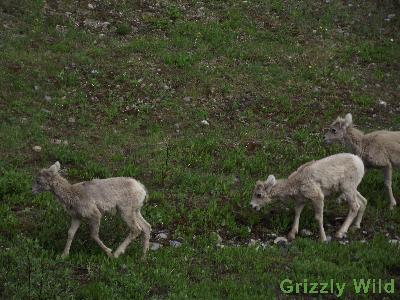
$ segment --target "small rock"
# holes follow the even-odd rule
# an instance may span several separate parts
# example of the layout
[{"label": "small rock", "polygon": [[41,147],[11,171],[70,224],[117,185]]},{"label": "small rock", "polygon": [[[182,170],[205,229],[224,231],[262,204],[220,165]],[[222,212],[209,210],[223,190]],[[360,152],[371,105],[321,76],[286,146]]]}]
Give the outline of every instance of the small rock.
[{"label": "small rock", "polygon": [[41,152],[42,148],[41,146],[35,146],[31,149],[33,149],[33,151],[37,152]]},{"label": "small rock", "polygon": [[47,101],[51,101],[52,99],[50,96],[46,95],[45,94],[44,99]]},{"label": "small rock", "polygon": [[248,242],[248,246],[255,246],[257,244],[257,240],[253,239],[250,239],[249,244]]},{"label": "small rock", "polygon": [[363,230],[362,232],[365,236],[367,233],[367,231]]},{"label": "small rock", "polygon": [[340,239],[339,244],[344,245],[346,245],[350,242],[346,240],[341,240]]},{"label": "small rock", "polygon": [[68,145],[69,144],[67,140],[64,140],[63,143],[64,145]]},{"label": "small rock", "polygon": [[400,241],[395,239],[391,239],[390,241],[389,239],[389,243],[393,245],[400,245]]},{"label": "small rock", "polygon": [[359,241],[361,242],[359,243],[367,243],[367,240],[363,239]]},{"label": "small rock", "polygon": [[267,233],[267,236],[274,238],[278,236],[274,233]]},{"label": "small rock", "polygon": [[285,237],[277,237],[276,239],[275,237],[274,244],[287,244],[288,242],[287,238]]},{"label": "small rock", "polygon": [[62,140],[58,139],[52,139],[49,141],[53,144],[54,144],[58,145],[62,143]]},{"label": "small rock", "polygon": [[326,242],[331,242],[332,241],[332,237],[329,235],[327,236],[326,237]]},{"label": "small rock", "polygon": [[156,251],[160,249],[160,248],[163,246],[159,243],[152,242],[150,246],[150,248],[152,251]]},{"label": "small rock", "polygon": [[69,123],[75,123],[76,119],[73,117],[69,117],[68,120]]},{"label": "small rock", "polygon": [[159,233],[156,235],[157,240],[158,239],[163,239],[164,240],[168,238],[167,234],[163,232]]},{"label": "small rock", "polygon": [[88,6],[89,9],[94,9],[94,8],[93,4],[89,3]]},{"label": "small rock", "polygon": [[208,121],[207,120],[203,120],[202,119],[201,124],[205,126],[209,126],[210,125]]},{"label": "small rock", "polygon": [[386,107],[387,106],[387,102],[380,100],[379,99],[379,103],[378,101],[379,105]]},{"label": "small rock", "polygon": [[181,242],[172,240],[169,242],[170,246],[171,246],[176,248],[181,246],[183,244]]},{"label": "small rock", "polygon": [[189,96],[187,96],[182,99],[186,102],[190,102],[192,98]]},{"label": "small rock", "polygon": [[312,234],[312,232],[310,230],[306,229],[302,229],[300,233],[302,236],[311,236]]},{"label": "small rock", "polygon": [[39,90],[39,86],[38,85],[34,85],[34,90],[37,90],[35,91]]}]

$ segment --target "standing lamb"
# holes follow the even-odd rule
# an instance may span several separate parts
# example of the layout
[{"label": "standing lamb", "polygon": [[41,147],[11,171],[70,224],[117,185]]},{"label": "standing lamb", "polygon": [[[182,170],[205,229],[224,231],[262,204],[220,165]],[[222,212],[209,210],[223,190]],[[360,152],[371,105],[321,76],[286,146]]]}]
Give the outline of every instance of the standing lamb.
[{"label": "standing lamb", "polygon": [[[144,233],[143,252],[143,259],[149,247],[151,227],[142,216],[140,211],[147,196],[147,192],[144,186],[137,180],[130,178],[119,177],[104,179],[95,179],[91,181],[83,182],[72,185],[64,178],[59,173],[61,163],[57,162],[49,168],[41,170],[37,176],[32,188],[33,195],[45,191],[50,191],[61,204],[65,210],[72,218],[71,225],[68,231],[68,238],[62,256],[65,257],[69,255],[70,247],[76,232],[79,227],[82,220],[85,219],[89,221],[91,236],[95,241],[109,257],[117,257],[124,253],[129,244],[142,232]],[[113,212],[116,208],[130,229],[130,233],[113,254],[111,249],[105,246],[99,237],[99,228],[102,215],[106,212]]]},{"label": "standing lamb", "polygon": [[400,167],[400,131],[393,132],[389,131],[376,131],[366,134],[359,130],[353,127],[352,115],[349,112],[344,118],[338,117],[331,125],[328,132],[325,135],[325,142],[329,144],[336,142],[340,142],[349,148],[351,152],[359,156],[363,161],[367,169],[372,168],[381,169],[384,174],[384,180],[387,193],[390,199],[390,209],[393,209],[396,205],[396,201],[393,195],[392,188],[392,171],[393,167]]},{"label": "standing lamb", "polygon": [[355,155],[346,153],[341,153],[318,160],[309,162],[301,166],[286,179],[276,180],[273,175],[269,175],[266,181],[257,181],[250,204],[258,211],[263,205],[271,203],[277,200],[283,201],[291,198],[295,200],[295,219],[291,230],[288,235],[288,240],[293,240],[298,232],[300,215],[307,200],[311,201],[314,207],[315,217],[319,225],[320,237],[321,241],[326,241],[326,237],[323,225],[323,218],[324,198],[331,194],[340,194],[340,198],[345,198],[348,202],[350,210],[347,217],[342,226],[335,236],[341,239],[347,231],[349,227],[355,219],[354,226],[359,229],[366,206],[367,200],[356,190],[363,177],[364,173],[364,166],[362,160]]}]

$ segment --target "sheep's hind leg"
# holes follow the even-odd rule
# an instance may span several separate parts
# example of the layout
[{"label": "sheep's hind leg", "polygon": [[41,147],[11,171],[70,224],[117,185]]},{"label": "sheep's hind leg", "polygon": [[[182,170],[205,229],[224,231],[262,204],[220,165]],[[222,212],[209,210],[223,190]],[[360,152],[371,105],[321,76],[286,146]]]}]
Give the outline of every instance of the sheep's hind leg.
[{"label": "sheep's hind leg", "polygon": [[299,222],[300,216],[305,204],[304,202],[299,202],[301,203],[296,203],[295,210],[295,217],[294,222],[292,226],[292,228],[288,235],[288,238],[289,240],[293,240],[298,233],[299,229]]},{"label": "sheep's hind leg", "polygon": [[394,209],[394,208],[397,204],[395,199],[393,195],[392,186],[392,166],[390,165],[383,169],[384,175],[384,181],[387,192],[390,199],[390,209]]},{"label": "sheep's hind leg", "polygon": [[336,234],[336,237],[341,239],[348,230],[349,227],[357,215],[360,208],[360,204],[358,200],[357,202],[356,196],[356,192],[352,192],[351,194],[346,194],[346,198],[348,199],[349,207],[349,211],[346,219],[343,224],[339,230]]},{"label": "sheep's hind leg", "polygon": [[63,252],[61,256],[63,258],[67,257],[69,254],[70,248],[75,235],[81,223],[82,222],[78,219],[73,218],[71,221],[71,223],[70,227],[68,231],[68,238]]},{"label": "sheep's hind leg", "polygon": [[325,241],[327,240],[323,224],[323,218],[324,202],[324,198],[322,194],[321,194],[319,198],[313,200],[313,204],[315,212],[315,218],[318,223],[319,226],[320,238],[321,241]]},{"label": "sheep's hind leg", "polygon": [[366,207],[367,203],[367,199],[365,199],[357,190],[357,194],[356,196],[360,205],[360,209],[359,210],[356,218],[354,222],[354,227],[358,229],[361,228],[361,223]]},{"label": "sheep's hind leg", "polygon": [[114,253],[114,257],[116,258],[120,256],[121,254],[125,253],[126,249],[133,240],[139,236],[141,232],[141,228],[134,217],[135,215],[134,213],[129,215],[122,213],[122,216],[126,223],[130,229],[130,232],[128,236],[121,244]]},{"label": "sheep's hind leg", "polygon": [[138,210],[136,214],[137,218],[138,218],[138,222],[144,233],[143,242],[143,254],[142,259],[144,259],[149,248],[150,241],[151,227],[149,223],[144,219],[139,210]]},{"label": "sheep's hind leg", "polygon": [[99,229],[100,225],[101,215],[99,212],[97,215],[93,217],[90,221],[90,232],[91,236],[93,239],[102,249],[107,255],[107,256],[112,257],[112,250],[106,246],[104,244],[100,239],[99,236]]}]

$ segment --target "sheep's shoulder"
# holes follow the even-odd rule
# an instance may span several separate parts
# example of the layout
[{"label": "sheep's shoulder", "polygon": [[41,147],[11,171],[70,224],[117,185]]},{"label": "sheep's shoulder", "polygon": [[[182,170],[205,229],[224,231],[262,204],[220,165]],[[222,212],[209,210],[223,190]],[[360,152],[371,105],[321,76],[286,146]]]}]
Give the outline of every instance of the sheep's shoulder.
[{"label": "sheep's shoulder", "polygon": [[294,172],[287,178],[289,179],[293,179],[295,178],[303,175],[309,166],[311,166],[315,161],[316,160],[312,160],[302,165]]}]

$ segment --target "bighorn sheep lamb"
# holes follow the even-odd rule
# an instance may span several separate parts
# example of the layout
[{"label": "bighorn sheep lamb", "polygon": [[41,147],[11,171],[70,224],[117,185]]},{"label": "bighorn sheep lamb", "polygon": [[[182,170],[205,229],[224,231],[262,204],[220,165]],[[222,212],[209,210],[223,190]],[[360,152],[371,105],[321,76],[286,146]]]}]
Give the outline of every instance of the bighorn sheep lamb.
[{"label": "bighorn sheep lamb", "polygon": [[356,190],[363,177],[364,173],[364,166],[362,160],[355,155],[347,153],[341,153],[318,160],[309,162],[301,166],[286,179],[275,180],[274,175],[269,175],[266,181],[257,181],[250,204],[259,211],[263,205],[271,203],[277,200],[285,200],[291,198],[295,199],[295,219],[291,230],[288,235],[288,240],[293,240],[298,232],[300,215],[307,200],[311,201],[314,207],[316,221],[318,222],[321,240],[326,242],[326,237],[323,225],[323,219],[324,197],[333,194],[339,194],[348,201],[350,210],[347,217],[342,226],[335,236],[341,239],[347,231],[349,227],[355,219],[354,226],[359,229],[366,206],[367,200]]},{"label": "bighorn sheep lamb", "polygon": [[366,169],[371,168],[381,169],[384,174],[384,179],[385,185],[390,201],[390,209],[393,209],[396,205],[396,201],[393,195],[392,188],[392,167],[400,167],[400,131],[393,132],[389,131],[376,131],[366,134],[357,129],[353,125],[352,116],[349,112],[344,118],[338,117],[331,125],[328,132],[325,135],[325,142],[329,144],[336,142],[340,142],[349,148],[351,152],[361,157],[365,165]]},{"label": "bighorn sheep lamb", "polygon": [[[137,180],[130,178],[119,177],[104,179],[95,179],[91,181],[83,182],[75,184],[71,184],[59,174],[60,167],[60,163],[57,162],[47,169],[42,169],[38,174],[32,188],[32,193],[35,194],[46,191],[50,191],[61,204],[65,210],[72,218],[71,224],[68,233],[68,238],[63,252],[62,257],[68,256],[71,244],[82,220],[86,219],[89,221],[91,236],[95,241],[109,257],[117,257],[124,253],[129,244],[142,232],[144,233],[143,250],[143,259],[149,247],[149,243],[151,227],[141,215],[140,210],[147,196],[147,192],[144,186]],[[130,233],[113,254],[111,249],[105,246],[99,237],[99,228],[102,215],[106,212],[110,212],[118,210],[124,220],[130,229]]]}]

